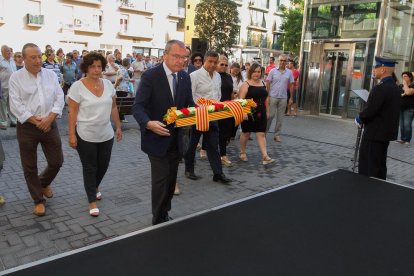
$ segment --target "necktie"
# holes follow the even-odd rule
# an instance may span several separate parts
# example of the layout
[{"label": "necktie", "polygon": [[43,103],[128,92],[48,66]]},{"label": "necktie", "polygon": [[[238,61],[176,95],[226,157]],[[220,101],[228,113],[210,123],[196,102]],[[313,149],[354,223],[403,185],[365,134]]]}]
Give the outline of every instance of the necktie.
[{"label": "necktie", "polygon": [[175,103],[177,91],[177,77],[176,73],[174,73],[172,74],[173,78],[173,99]]}]

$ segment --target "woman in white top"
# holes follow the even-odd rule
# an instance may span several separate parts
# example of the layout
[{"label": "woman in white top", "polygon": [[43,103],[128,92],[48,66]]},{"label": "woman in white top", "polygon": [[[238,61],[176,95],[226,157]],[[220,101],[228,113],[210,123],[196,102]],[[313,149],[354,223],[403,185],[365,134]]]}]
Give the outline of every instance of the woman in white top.
[{"label": "woman in white top", "polygon": [[96,200],[101,200],[101,194],[99,191],[99,186],[108,168],[111,154],[114,137],[114,131],[111,125],[110,119],[111,116],[116,128],[116,138],[119,142],[122,138],[121,125],[116,104],[116,93],[114,88],[110,81],[101,78],[102,70],[106,65],[106,59],[99,53],[95,52],[91,52],[84,57],[80,67],[81,71],[87,75],[72,85],[68,93],[69,103],[69,114],[68,118],[69,136],[69,145],[73,148],[77,150],[82,164],[83,170],[84,185],[87,195],[89,203],[89,214],[92,216],[99,216],[99,210],[96,204]]},{"label": "woman in white top", "polygon": [[113,55],[111,54],[110,53],[107,57],[107,64],[103,73],[103,76],[104,78],[109,80],[113,85],[115,82],[117,77],[117,73],[119,69],[119,66],[115,63],[115,59]]}]

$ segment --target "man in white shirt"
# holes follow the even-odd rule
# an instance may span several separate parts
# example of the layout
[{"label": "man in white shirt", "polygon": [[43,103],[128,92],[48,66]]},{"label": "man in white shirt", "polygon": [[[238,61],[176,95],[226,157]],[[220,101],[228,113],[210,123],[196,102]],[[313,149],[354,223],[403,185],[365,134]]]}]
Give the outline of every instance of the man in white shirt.
[{"label": "man in white shirt", "polygon": [[[187,178],[194,180],[199,179],[199,176],[195,175],[194,170],[194,161],[196,148],[202,134],[207,148],[207,156],[214,174],[213,181],[227,184],[232,181],[223,174],[220,155],[218,151],[219,137],[218,121],[212,121],[209,125],[209,130],[206,132],[197,131],[195,126],[192,126],[189,147],[185,156],[185,174]],[[205,54],[203,67],[196,71],[190,74],[192,87],[193,98],[196,103],[199,98],[211,99],[219,101],[221,97],[221,76],[215,71],[219,57],[217,52],[209,51]]]},{"label": "man in white shirt", "polygon": [[[12,74],[9,81],[10,103],[11,110],[16,116],[18,120],[17,127],[17,138],[19,145],[22,166],[26,182],[30,193],[35,205],[34,214],[42,217],[45,213],[45,201],[44,196],[48,198],[54,197],[50,186],[60,169],[63,163],[63,155],[61,141],[57,125],[55,121],[56,117],[62,114],[62,110],[64,106],[64,94],[57,80],[57,76],[53,71],[42,68],[42,54],[39,47],[32,43],[27,43],[23,48],[22,52],[25,66],[20,70]],[[38,176],[37,159],[37,147],[40,142],[47,161],[47,166],[42,173]]]},{"label": "man in white shirt", "polygon": [[142,73],[146,70],[145,63],[143,60],[142,54],[138,53],[137,55],[136,53],[136,60],[131,64],[133,71],[133,75],[132,79],[134,80],[134,93],[137,93],[137,88],[138,88]]},{"label": "man in white shirt", "polygon": [[0,97],[0,129],[6,129],[10,120],[10,126],[16,126],[16,117],[10,112],[9,103],[9,81],[11,74],[17,70],[14,60],[12,57],[12,53],[11,48],[4,44],[1,48],[1,52],[2,56],[0,58],[0,79],[2,86],[2,97]]}]

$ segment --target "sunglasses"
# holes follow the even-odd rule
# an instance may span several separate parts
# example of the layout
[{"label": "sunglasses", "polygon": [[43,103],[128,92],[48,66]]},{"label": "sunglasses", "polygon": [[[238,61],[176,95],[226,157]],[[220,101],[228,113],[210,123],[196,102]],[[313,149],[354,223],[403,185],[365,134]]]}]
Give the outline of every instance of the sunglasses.
[{"label": "sunglasses", "polygon": [[202,59],[198,58],[197,58],[193,60],[195,61],[194,62],[200,61],[201,63]]},{"label": "sunglasses", "polygon": [[228,67],[228,64],[220,64],[220,66],[223,66]]},{"label": "sunglasses", "polygon": [[288,60],[279,60],[279,62],[286,62]]}]

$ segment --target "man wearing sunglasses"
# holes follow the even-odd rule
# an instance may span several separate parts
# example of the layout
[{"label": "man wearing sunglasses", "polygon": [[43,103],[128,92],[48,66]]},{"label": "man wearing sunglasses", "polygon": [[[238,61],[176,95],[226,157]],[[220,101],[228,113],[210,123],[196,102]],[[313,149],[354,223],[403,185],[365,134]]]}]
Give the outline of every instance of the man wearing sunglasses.
[{"label": "man wearing sunglasses", "polygon": [[364,130],[361,141],[359,156],[359,163],[358,170],[359,174],[386,180],[387,170],[386,163],[389,141],[396,140],[398,136],[398,128],[400,108],[401,96],[400,90],[392,76],[396,62],[395,60],[376,56],[373,72],[373,77],[381,81],[377,85],[372,88],[369,94],[366,107],[355,119],[355,123],[360,127],[364,126]]}]

